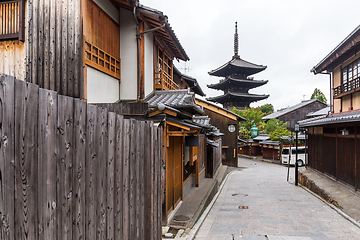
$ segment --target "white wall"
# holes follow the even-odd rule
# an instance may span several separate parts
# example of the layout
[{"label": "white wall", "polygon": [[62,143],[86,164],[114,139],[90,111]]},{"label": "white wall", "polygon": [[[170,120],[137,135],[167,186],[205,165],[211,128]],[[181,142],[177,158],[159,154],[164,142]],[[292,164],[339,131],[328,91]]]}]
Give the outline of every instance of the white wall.
[{"label": "white wall", "polygon": [[147,33],[149,34],[145,34],[145,74],[144,72],[145,78],[145,97],[146,97],[151,93],[153,92],[154,88],[154,47],[153,34],[151,33]]},{"label": "white wall", "polygon": [[94,0],[94,2],[106,12],[113,20],[119,24],[119,15],[120,15],[118,10],[107,0]]},{"label": "white wall", "polygon": [[117,79],[88,66],[87,69],[87,99],[88,103],[112,103],[119,100],[119,89],[120,85],[118,79]]},{"label": "white wall", "polygon": [[120,96],[121,100],[137,100],[137,53],[136,30],[136,26],[132,11],[120,8],[120,47],[121,69],[121,73]]}]

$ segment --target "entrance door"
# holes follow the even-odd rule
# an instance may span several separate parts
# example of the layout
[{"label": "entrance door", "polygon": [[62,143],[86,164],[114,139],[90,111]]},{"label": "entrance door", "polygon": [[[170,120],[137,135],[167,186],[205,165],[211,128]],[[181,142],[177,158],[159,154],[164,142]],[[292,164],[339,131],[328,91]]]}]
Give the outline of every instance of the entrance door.
[{"label": "entrance door", "polygon": [[166,215],[168,216],[176,207],[182,199],[183,167],[183,137],[169,137],[169,146],[167,149],[167,155],[166,178]]}]

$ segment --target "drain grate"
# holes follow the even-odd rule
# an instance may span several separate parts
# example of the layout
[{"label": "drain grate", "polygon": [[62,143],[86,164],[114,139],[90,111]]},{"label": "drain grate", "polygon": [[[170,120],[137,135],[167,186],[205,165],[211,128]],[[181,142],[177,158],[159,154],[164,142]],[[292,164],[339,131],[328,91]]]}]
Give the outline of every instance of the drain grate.
[{"label": "drain grate", "polygon": [[240,206],[237,208],[242,209],[248,209],[248,206]]},{"label": "drain grate", "polygon": [[189,217],[182,215],[178,215],[174,217],[174,220],[177,221],[183,222],[184,221],[188,221],[189,219]]},{"label": "drain grate", "polygon": [[173,221],[169,224],[172,226],[176,226],[185,227],[187,223],[185,222],[179,222]]}]

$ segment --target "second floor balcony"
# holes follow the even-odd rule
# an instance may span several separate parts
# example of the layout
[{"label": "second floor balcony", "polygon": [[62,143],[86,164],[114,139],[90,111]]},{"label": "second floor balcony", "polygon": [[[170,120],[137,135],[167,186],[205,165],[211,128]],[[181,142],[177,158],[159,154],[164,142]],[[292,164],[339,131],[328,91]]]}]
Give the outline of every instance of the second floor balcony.
[{"label": "second floor balcony", "polygon": [[360,78],[356,78],[354,79],[342,84],[341,85],[334,88],[334,98],[339,98],[345,95],[352,93],[356,91],[360,91]]},{"label": "second floor balcony", "polygon": [[170,75],[166,72],[162,70],[158,71],[160,72],[155,72],[155,90],[175,90],[179,89],[179,85],[173,81]]}]

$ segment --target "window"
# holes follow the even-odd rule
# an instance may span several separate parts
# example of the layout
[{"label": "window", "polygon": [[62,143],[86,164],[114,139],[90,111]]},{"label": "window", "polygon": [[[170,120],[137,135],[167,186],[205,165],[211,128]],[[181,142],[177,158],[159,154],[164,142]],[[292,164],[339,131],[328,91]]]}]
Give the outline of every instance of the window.
[{"label": "window", "polygon": [[346,92],[352,90],[352,89],[360,87],[360,59],[359,59],[354,62],[343,68],[342,73],[342,78],[343,92]]},{"label": "window", "polygon": [[25,18],[24,20],[25,14],[25,0],[12,0],[8,1],[0,0],[0,40],[7,40],[16,39],[24,42],[24,28]]}]

